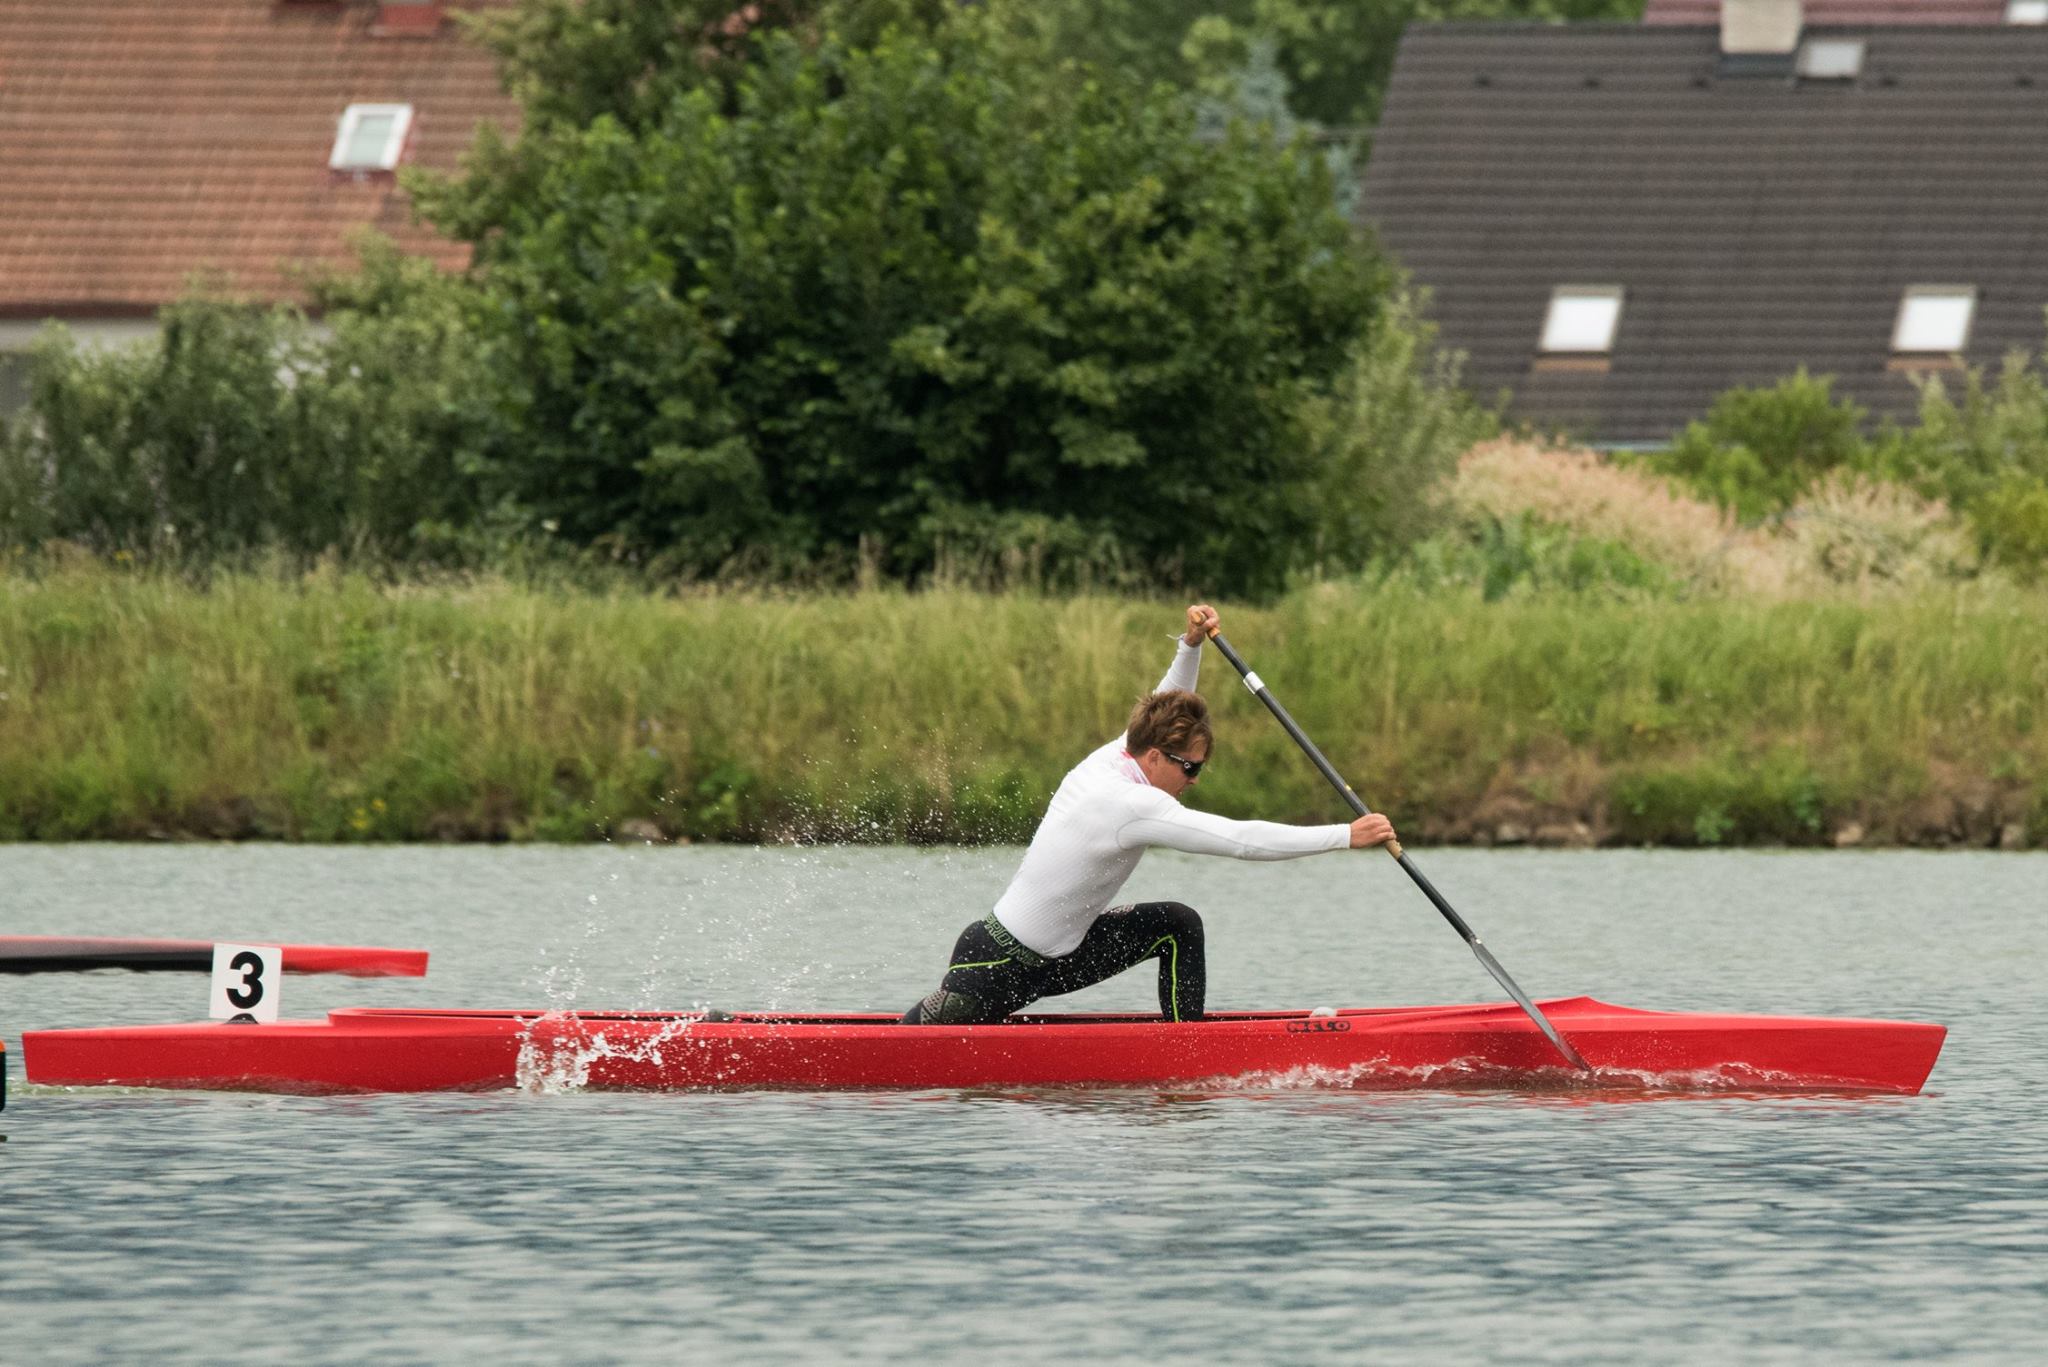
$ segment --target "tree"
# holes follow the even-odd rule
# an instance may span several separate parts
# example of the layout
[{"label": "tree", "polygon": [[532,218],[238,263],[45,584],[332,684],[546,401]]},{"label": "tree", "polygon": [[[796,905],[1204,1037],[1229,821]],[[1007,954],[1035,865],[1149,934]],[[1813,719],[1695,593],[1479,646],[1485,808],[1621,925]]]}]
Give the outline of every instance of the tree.
[{"label": "tree", "polygon": [[161,337],[111,351],[79,345],[54,324],[36,347],[32,369],[32,411],[0,438],[0,545],[33,545],[58,537],[98,549],[200,563],[266,549],[310,555],[336,550],[401,561],[446,550],[450,529],[473,527],[481,507],[475,473],[498,431],[489,360],[477,350],[473,294],[425,260],[401,258],[385,243],[369,242],[361,274],[320,286],[327,327],[316,330],[300,310],[236,300],[200,286],[163,312]]},{"label": "tree", "polygon": [[1384,90],[1403,33],[1411,22],[1498,20],[1553,22],[1640,19],[1644,0],[1045,0],[1033,9],[1054,50],[1095,60],[1106,71],[1124,72],[1139,83],[1162,82],[1224,96],[1251,63],[1260,44],[1270,44],[1291,91],[1290,107],[1294,117],[1327,128],[1363,130],[1377,122]]},{"label": "tree", "polygon": [[[421,188],[428,214],[478,243],[478,278],[520,390],[519,440],[500,471],[515,496],[574,538],[699,573],[730,565],[848,564],[865,549],[893,573],[913,577],[949,557],[1036,552],[1070,575],[1131,563],[1148,576],[1246,590],[1276,587],[1313,522],[1315,461],[1301,437],[1305,403],[1328,386],[1368,327],[1387,278],[1376,257],[1335,210],[1328,172],[1310,147],[1239,125],[1218,141],[1196,139],[1192,99],[1107,78],[1085,62],[1047,62],[1040,34],[1009,5],[935,10],[822,4],[792,26],[751,32],[744,61],[704,62],[684,43],[619,99],[607,81],[556,102],[513,143],[486,148],[465,179]],[[582,8],[536,0],[546,25],[505,28],[567,53],[604,43],[574,27]],[[528,51],[513,69],[539,69],[547,55]]]}]

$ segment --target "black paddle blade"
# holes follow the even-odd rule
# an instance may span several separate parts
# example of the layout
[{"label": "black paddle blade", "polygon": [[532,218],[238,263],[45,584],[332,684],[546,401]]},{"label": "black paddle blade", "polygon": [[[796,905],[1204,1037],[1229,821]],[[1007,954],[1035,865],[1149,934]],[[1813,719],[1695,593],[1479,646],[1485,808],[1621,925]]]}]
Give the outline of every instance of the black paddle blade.
[{"label": "black paddle blade", "polygon": [[1568,1062],[1583,1071],[1593,1071],[1591,1067],[1571,1044],[1561,1035],[1537,1006],[1519,987],[1486,947],[1475,937],[1470,942],[1474,953],[1502,987],[1508,992]]}]

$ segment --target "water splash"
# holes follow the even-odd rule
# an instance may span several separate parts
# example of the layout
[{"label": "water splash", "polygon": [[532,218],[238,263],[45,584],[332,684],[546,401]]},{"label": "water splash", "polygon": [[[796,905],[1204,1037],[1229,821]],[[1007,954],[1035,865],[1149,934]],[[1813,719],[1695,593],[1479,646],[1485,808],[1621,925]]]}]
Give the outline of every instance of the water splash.
[{"label": "water splash", "polygon": [[[1025,1087],[1026,1093],[1132,1091],[1185,1095],[1240,1095],[1264,1093],[1429,1091],[1508,1094],[1581,1103],[1616,1103],[1693,1098],[1782,1097],[1790,1095],[1869,1095],[1868,1089],[1736,1063],[1691,1070],[1656,1071],[1604,1067],[1589,1074],[1565,1067],[1508,1067],[1476,1057],[1419,1065],[1398,1065],[1383,1057],[1340,1067],[1311,1065],[1206,1078],[1173,1079],[1149,1085],[1081,1083],[1063,1087]],[[625,1071],[658,1077],[676,1061],[664,1052],[707,1018],[701,1005],[695,1013],[667,1018],[651,1031],[644,1017],[626,1023],[553,1010],[531,1020],[521,1034],[515,1088],[533,1095],[561,1095],[587,1090],[598,1064],[629,1064]],[[973,1087],[953,1090],[980,1093],[988,1089]]]},{"label": "water splash", "polygon": [[1848,1084],[1833,1086],[1810,1077],[1731,1062],[1706,1068],[1662,1071],[1601,1066],[1589,1073],[1560,1065],[1535,1068],[1510,1068],[1472,1057],[1416,1066],[1397,1065],[1384,1057],[1335,1068],[1314,1065],[1221,1078],[1198,1086],[1232,1092],[1314,1090],[1395,1091],[1408,1090],[1508,1092],[1594,1101],[1628,1101],[1700,1096],[1868,1091]]},{"label": "water splash", "polygon": [[587,1090],[594,1065],[607,1061],[621,1061],[659,1067],[664,1060],[664,1046],[683,1037],[704,1018],[700,1015],[679,1016],[664,1022],[651,1034],[636,1026],[627,1038],[614,1038],[601,1021],[595,1022],[558,1009],[535,1018],[522,1030],[514,1080],[515,1089],[534,1095],[565,1095]]}]

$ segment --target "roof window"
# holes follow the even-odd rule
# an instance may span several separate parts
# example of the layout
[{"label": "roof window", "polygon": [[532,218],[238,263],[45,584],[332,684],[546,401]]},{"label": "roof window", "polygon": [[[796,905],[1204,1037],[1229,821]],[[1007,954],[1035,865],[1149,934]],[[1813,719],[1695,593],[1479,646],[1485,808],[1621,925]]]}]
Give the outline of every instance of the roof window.
[{"label": "roof window", "polygon": [[1803,43],[1799,55],[1797,73],[1800,77],[1811,80],[1850,80],[1859,75],[1863,67],[1867,43],[1859,39],[1815,39]]},{"label": "roof window", "polygon": [[1603,355],[1612,351],[1625,291],[1619,286],[1560,286],[1553,290],[1538,349],[1546,355]]},{"label": "roof window", "polygon": [[1895,354],[1918,355],[1939,355],[1961,352],[1967,343],[1976,303],[1976,289],[1972,286],[1911,286],[1903,292],[1892,341],[1892,350]]},{"label": "roof window", "polygon": [[2009,0],[2005,16],[2007,23],[2017,25],[2039,25],[2048,24],[2048,0]]},{"label": "roof window", "polygon": [[1778,54],[1789,57],[1797,47],[1804,24],[1804,6],[1801,0],[1723,0],[1719,6],[1720,50],[1724,55]]},{"label": "roof window", "polygon": [[413,115],[412,106],[405,104],[353,104],[348,107],[340,121],[329,167],[338,171],[388,171],[395,168],[403,151]]}]

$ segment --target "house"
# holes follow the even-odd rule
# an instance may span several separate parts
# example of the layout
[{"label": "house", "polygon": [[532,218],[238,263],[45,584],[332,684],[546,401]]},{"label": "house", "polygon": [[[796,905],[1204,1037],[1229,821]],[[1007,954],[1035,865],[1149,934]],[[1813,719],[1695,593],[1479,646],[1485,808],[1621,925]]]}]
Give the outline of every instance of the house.
[{"label": "house", "polygon": [[1467,381],[1481,394],[1510,393],[1510,414],[1606,446],[1660,445],[1732,386],[1768,383],[1801,367],[1836,377],[1838,392],[1882,415],[1909,416],[1917,403],[1912,376],[1998,362],[2011,349],[2042,349],[2048,272],[2048,27],[2033,25],[1811,25],[1797,0],[1729,0],[1712,25],[1428,24],[1404,36],[1361,192],[1360,212],[1418,283],[1429,288],[1444,343],[1468,353]]},{"label": "house", "polygon": [[261,298],[294,297],[293,264],[348,261],[350,235],[368,225],[452,269],[465,264],[467,249],[414,222],[395,173],[401,165],[453,170],[482,120],[515,126],[518,106],[500,87],[493,56],[460,33],[452,12],[502,0],[413,0],[14,0],[0,8],[0,410],[19,404],[24,349],[46,320],[60,319],[85,341],[114,343],[153,334],[155,313],[200,272]]}]

